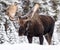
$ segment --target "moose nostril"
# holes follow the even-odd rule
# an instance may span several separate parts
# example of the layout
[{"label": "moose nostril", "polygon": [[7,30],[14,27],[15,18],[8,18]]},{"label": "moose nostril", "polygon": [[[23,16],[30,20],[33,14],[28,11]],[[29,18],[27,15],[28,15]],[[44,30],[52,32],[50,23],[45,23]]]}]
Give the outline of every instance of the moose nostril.
[{"label": "moose nostril", "polygon": [[19,33],[22,33],[23,32],[23,28],[21,26],[19,29]]},{"label": "moose nostril", "polygon": [[20,30],[23,30],[25,28],[21,27],[20,26]]},{"label": "moose nostril", "polygon": [[24,28],[22,27],[20,27],[19,30],[19,35],[23,35],[25,32]]}]

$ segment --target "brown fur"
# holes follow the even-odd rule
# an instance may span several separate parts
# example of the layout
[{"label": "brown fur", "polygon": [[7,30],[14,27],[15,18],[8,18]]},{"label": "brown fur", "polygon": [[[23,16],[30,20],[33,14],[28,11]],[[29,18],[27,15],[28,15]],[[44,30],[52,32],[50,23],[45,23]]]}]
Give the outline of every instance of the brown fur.
[{"label": "brown fur", "polygon": [[[49,16],[47,16],[35,14],[34,17],[25,19],[21,19],[20,17],[20,25],[19,32],[19,36],[23,35],[27,35],[27,36],[29,43],[32,43],[32,37],[35,36],[39,37],[40,43],[41,44],[43,44],[43,35],[46,35],[47,33],[47,36],[45,36],[49,44],[51,44],[52,34],[53,34],[54,26],[55,21]],[[26,30],[26,28],[27,28],[27,29]]]}]

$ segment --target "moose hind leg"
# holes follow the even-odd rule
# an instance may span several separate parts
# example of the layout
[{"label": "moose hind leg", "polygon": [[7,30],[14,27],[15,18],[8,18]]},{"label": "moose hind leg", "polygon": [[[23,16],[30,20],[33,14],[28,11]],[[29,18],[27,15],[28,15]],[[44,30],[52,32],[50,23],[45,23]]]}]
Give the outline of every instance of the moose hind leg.
[{"label": "moose hind leg", "polygon": [[53,35],[54,26],[52,27],[51,27],[50,31],[47,33],[45,37],[49,45],[51,44],[52,35]]},{"label": "moose hind leg", "polygon": [[39,35],[40,46],[41,45],[43,45],[43,39],[44,41],[43,35]]},{"label": "moose hind leg", "polygon": [[45,35],[45,37],[49,45],[51,44],[51,36],[49,34],[49,33]]},{"label": "moose hind leg", "polygon": [[32,36],[27,36],[28,42],[31,43],[32,43]]}]

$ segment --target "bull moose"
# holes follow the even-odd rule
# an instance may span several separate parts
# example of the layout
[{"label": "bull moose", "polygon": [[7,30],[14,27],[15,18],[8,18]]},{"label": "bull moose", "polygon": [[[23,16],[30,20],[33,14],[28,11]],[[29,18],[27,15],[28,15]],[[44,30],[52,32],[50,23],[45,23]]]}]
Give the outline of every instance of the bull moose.
[{"label": "bull moose", "polygon": [[19,21],[20,25],[19,32],[19,36],[26,35],[29,43],[32,43],[32,37],[35,37],[33,36],[38,37],[39,37],[40,44],[43,45],[43,39],[44,41],[43,35],[44,35],[49,45],[50,43],[51,45],[51,41],[53,33],[55,21],[51,16],[40,15],[36,13],[35,14],[31,19],[31,17],[21,18],[20,16]]}]

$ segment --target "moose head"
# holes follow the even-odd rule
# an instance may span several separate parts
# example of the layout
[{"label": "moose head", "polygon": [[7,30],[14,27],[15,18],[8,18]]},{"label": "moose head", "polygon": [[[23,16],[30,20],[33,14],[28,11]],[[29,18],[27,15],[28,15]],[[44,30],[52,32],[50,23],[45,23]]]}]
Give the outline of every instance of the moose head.
[{"label": "moose head", "polygon": [[19,36],[27,34],[26,33],[26,30],[27,32],[29,28],[32,23],[30,18],[26,17],[27,18],[21,18],[20,16],[19,21],[19,26],[20,24],[19,32]]}]

